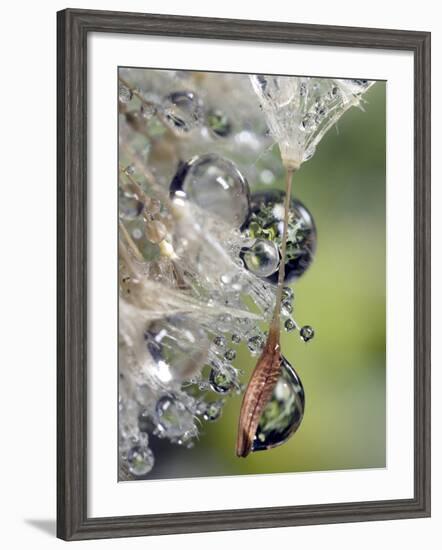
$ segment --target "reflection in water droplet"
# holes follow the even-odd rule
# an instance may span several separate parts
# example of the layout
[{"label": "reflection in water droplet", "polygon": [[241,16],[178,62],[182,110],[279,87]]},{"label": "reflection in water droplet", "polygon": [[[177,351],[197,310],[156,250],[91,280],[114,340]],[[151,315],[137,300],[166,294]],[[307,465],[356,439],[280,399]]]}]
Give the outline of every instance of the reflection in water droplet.
[{"label": "reflection in water droplet", "polygon": [[204,154],[193,158],[179,168],[170,186],[172,199],[178,192],[181,199],[183,191],[187,199],[194,203],[201,208],[208,211],[222,219],[226,223],[234,227],[240,227],[246,219],[249,213],[249,187],[247,182],[233,162],[215,154]]},{"label": "reflection in water droplet", "polygon": [[215,421],[220,417],[222,410],[223,405],[223,401],[217,401],[215,402],[209,403],[206,410],[203,415],[203,418],[208,421]]},{"label": "reflection in water droplet", "polygon": [[283,357],[281,374],[276,384],[271,398],[262,413],[253,444],[252,450],[257,451],[264,450],[275,447],[284,443],[294,434],[299,427],[303,417],[305,405],[305,398],[303,386],[298,376],[293,368],[287,360]]},{"label": "reflection in water droplet", "polygon": [[[308,268],[313,260],[316,249],[317,239],[316,228],[312,215],[302,203],[296,199],[292,199],[290,203],[287,243],[287,251],[285,267],[285,283],[290,282],[300,277]],[[250,238],[261,239],[266,239],[275,243],[280,249],[282,240],[284,208],[284,193],[277,190],[271,190],[251,195],[251,214],[241,230],[247,232]],[[276,271],[265,278],[272,283],[277,283],[278,273]]]},{"label": "reflection in water droplet", "polygon": [[296,324],[293,319],[289,318],[285,321],[284,325],[285,329],[287,332],[291,332],[296,329]]},{"label": "reflection in water droplet", "polygon": [[212,368],[209,377],[210,385],[213,391],[220,393],[227,393],[235,386],[237,377],[234,369],[230,367],[223,367],[221,368]]},{"label": "reflection in water droplet", "polygon": [[222,111],[216,109],[214,110],[210,110],[207,115],[207,124],[210,129],[216,136],[221,137],[227,137],[231,133],[232,127],[230,122],[228,118]]},{"label": "reflection in water droplet", "polygon": [[172,93],[165,98],[163,106],[166,124],[174,131],[181,134],[187,133],[199,125],[202,117],[202,103],[198,96],[193,91],[178,91]]},{"label": "reflection in water droplet", "polygon": [[127,461],[129,472],[133,475],[137,477],[145,475],[151,471],[153,467],[154,463],[154,457],[152,452],[147,446],[135,445],[129,451],[127,455]]},{"label": "reflection in water droplet", "polygon": [[275,242],[265,239],[257,239],[253,245],[242,253],[242,258],[248,270],[258,277],[268,277],[277,271],[280,261],[279,248]]},{"label": "reflection in water droplet", "polygon": [[311,326],[305,325],[307,326],[303,326],[300,330],[300,335],[302,339],[306,342],[310,341],[314,336],[314,330]]}]

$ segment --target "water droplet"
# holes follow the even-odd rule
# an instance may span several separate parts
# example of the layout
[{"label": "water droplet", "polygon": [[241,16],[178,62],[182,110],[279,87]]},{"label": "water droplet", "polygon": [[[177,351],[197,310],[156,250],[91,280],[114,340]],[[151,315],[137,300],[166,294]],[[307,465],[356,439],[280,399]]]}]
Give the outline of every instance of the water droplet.
[{"label": "water droplet", "polygon": [[305,325],[307,326],[303,326],[300,330],[300,335],[302,339],[306,342],[310,341],[314,336],[314,330],[311,326]]},{"label": "water droplet", "polygon": [[158,427],[168,438],[177,438],[189,431],[194,429],[193,415],[186,407],[184,403],[175,395],[166,395],[161,397],[156,404],[156,414],[158,421]]},{"label": "water droplet", "polygon": [[289,332],[290,332],[296,329],[296,324],[293,319],[289,318],[285,321],[284,326],[286,331]]},{"label": "water droplet", "polygon": [[292,314],[293,310],[293,306],[291,302],[289,301],[283,301],[281,305],[281,312],[284,316],[288,316]]},{"label": "water droplet", "polygon": [[227,350],[224,356],[226,360],[231,361],[233,361],[236,357],[236,352],[234,349],[230,349],[228,350]]},{"label": "water droplet", "polygon": [[234,369],[230,367],[223,366],[222,368],[212,368],[209,377],[210,385],[213,390],[218,393],[227,393],[235,386],[237,377]]},{"label": "water droplet", "polygon": [[257,276],[265,278],[271,275],[277,271],[279,265],[280,257],[278,245],[273,241],[265,239],[257,239],[251,248],[247,249],[241,254],[247,269]]},{"label": "water droplet", "polygon": [[199,126],[202,116],[202,104],[200,99],[193,91],[178,91],[172,93],[165,98],[163,106],[165,121],[171,129],[180,134],[186,133]]},{"label": "water droplet", "polygon": [[136,218],[141,215],[144,206],[142,202],[134,195],[130,193],[125,191],[120,187],[119,190],[118,204],[120,217],[127,220],[132,220]]},{"label": "water droplet", "polygon": [[294,292],[292,288],[287,286],[283,288],[283,294],[282,294],[284,302],[285,301],[292,302],[294,298]]},{"label": "water droplet", "polygon": [[170,382],[174,380],[180,381],[188,378],[197,373],[207,358],[209,343],[204,329],[186,315],[176,315],[151,322],[145,332],[144,336],[148,350],[156,366],[156,375],[161,382]]},{"label": "water droplet", "polygon": [[[298,199],[292,199],[290,203],[287,243],[287,252],[285,266],[285,283],[290,282],[302,276],[311,264],[316,250],[317,240],[316,228],[312,215]],[[263,239],[274,242],[280,250],[282,240],[284,212],[284,193],[277,190],[270,190],[254,194],[251,198],[251,214],[242,229],[250,238]],[[276,284],[278,276],[277,270],[266,278],[268,281]]]},{"label": "water droplet", "polygon": [[316,122],[315,115],[311,113],[307,113],[304,117],[302,121],[301,120],[300,128],[305,131],[310,132],[314,131],[316,128]]},{"label": "water droplet", "polygon": [[247,343],[249,350],[253,353],[251,354],[256,354],[260,352],[264,345],[264,341],[263,337],[259,335],[256,335],[249,338]]},{"label": "water droplet", "polygon": [[293,368],[287,360],[283,356],[281,374],[276,384],[271,399],[263,410],[253,444],[252,450],[257,451],[264,450],[275,447],[284,443],[294,434],[299,427],[303,417],[305,405],[305,399],[304,390],[301,381]]},{"label": "water droplet", "polygon": [[127,103],[131,101],[133,94],[131,90],[126,86],[120,83],[119,88],[119,101],[123,103]]},{"label": "water droplet", "polygon": [[230,134],[232,130],[232,126],[228,118],[222,111],[216,109],[214,110],[210,110],[207,115],[207,124],[210,129],[216,136],[221,137],[226,137]]},{"label": "water droplet", "polygon": [[182,199],[184,193],[186,198],[201,208],[215,215],[233,227],[240,227],[246,219],[249,213],[249,206],[250,196],[248,183],[233,162],[215,154],[204,154],[193,158],[184,164],[180,166],[170,186],[170,191],[173,198],[177,192]]},{"label": "water droplet", "polygon": [[311,159],[315,153],[316,149],[316,147],[312,145],[311,145],[304,151],[303,160],[303,161],[307,161]]},{"label": "water droplet", "polygon": [[222,336],[216,336],[213,340],[213,344],[218,348],[223,349],[226,347],[226,339]]},{"label": "water droplet", "polygon": [[238,344],[241,342],[241,336],[239,334],[235,333],[234,332],[231,336],[231,339],[233,343]]},{"label": "water droplet", "polygon": [[128,452],[127,456],[127,460],[129,472],[133,475],[137,477],[144,476],[152,470],[154,463],[154,457],[152,452],[147,446],[135,445]]},{"label": "water droplet", "polygon": [[204,414],[203,413],[203,418],[208,421],[216,421],[221,415],[223,405],[223,401],[215,401],[217,402],[208,403],[207,408]]},{"label": "water droplet", "polygon": [[159,243],[164,240],[167,234],[167,230],[165,224],[158,220],[153,220],[147,224],[145,229],[145,233],[148,240],[153,243]]}]

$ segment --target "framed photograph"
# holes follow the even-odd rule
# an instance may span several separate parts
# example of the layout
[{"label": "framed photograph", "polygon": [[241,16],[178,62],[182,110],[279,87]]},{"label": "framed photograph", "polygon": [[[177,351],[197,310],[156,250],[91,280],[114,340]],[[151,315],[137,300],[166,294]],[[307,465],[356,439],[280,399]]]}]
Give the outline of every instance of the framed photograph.
[{"label": "framed photograph", "polygon": [[58,13],[58,537],[68,540],[151,535],[419,517],[430,516],[430,34],[424,32],[187,17],[68,9]]}]

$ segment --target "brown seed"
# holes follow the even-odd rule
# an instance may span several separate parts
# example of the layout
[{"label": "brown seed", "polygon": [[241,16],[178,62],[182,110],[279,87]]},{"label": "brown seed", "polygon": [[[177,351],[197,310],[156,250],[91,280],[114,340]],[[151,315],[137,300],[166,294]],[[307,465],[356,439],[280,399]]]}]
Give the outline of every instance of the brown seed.
[{"label": "brown seed", "polygon": [[269,401],[277,381],[280,375],[282,358],[280,353],[279,330],[273,323],[270,328],[268,337],[266,343],[254,370],[243,398],[239,420],[236,453],[238,457],[246,457],[252,450],[253,442],[258,426],[262,412]]}]

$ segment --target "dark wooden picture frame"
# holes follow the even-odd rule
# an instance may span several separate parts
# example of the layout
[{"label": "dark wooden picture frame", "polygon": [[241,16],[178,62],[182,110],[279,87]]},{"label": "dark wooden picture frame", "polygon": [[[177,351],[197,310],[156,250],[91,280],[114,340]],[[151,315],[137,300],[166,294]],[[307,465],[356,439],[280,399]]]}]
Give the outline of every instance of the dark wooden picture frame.
[{"label": "dark wooden picture frame", "polygon": [[[57,536],[63,539],[71,540],[305,525],[359,521],[426,517],[430,515],[430,33],[408,31],[204,18],[67,9],[57,14],[58,81],[57,98],[58,149],[57,188],[58,333],[57,344],[58,379],[57,388]],[[90,32],[135,34],[301,44],[412,51],[414,56],[414,221],[414,462],[414,497],[410,499],[183,513],[91,518],[87,516],[87,37]]]}]

